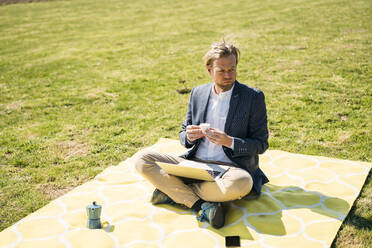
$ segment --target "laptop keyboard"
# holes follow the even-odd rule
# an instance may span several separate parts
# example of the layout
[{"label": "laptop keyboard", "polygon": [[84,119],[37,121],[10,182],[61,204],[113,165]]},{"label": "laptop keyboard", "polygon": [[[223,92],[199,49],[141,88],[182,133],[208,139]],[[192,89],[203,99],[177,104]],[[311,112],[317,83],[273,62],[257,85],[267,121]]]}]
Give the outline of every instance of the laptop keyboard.
[{"label": "laptop keyboard", "polygon": [[220,171],[206,170],[213,178],[215,178],[221,174],[221,172]]}]

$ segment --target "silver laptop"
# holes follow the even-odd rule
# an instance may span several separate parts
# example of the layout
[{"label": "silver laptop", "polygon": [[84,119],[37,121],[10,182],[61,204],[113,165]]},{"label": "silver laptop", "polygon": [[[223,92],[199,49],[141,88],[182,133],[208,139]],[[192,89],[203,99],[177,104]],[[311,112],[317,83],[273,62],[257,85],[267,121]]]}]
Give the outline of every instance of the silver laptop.
[{"label": "silver laptop", "polygon": [[228,170],[228,166],[191,161],[189,160],[185,160],[178,164],[173,164],[160,162],[156,162],[163,170],[169,174],[182,177],[197,179],[207,181],[216,181],[216,179],[221,178],[226,171]]}]

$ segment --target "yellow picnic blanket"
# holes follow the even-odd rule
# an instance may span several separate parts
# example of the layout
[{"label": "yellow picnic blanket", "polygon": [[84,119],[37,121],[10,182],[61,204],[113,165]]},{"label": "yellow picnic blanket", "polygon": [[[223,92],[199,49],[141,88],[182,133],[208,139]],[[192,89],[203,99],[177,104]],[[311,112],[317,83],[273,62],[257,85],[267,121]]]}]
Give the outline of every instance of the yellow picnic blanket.
[{"label": "yellow picnic blanket", "polygon": [[[226,226],[217,230],[205,223],[198,222],[191,210],[165,205],[152,206],[148,201],[153,191],[154,187],[137,174],[130,158],[116,166],[109,167],[93,180],[78,187],[31,214],[0,233],[0,247],[25,248],[41,248],[45,247],[62,248],[102,248],[123,247],[132,248],[155,247],[175,248],[190,247],[225,247],[225,236],[238,234],[241,238],[241,247],[329,247],[364,183],[371,167],[371,163],[359,162],[296,154],[274,150],[270,150],[260,157],[260,166],[271,181],[263,187],[263,195],[257,200],[239,200],[228,204],[228,212],[226,218]],[[94,201],[102,206],[101,222],[107,221],[110,225],[106,229],[92,230],[86,228],[87,220],[86,206]],[[157,151],[178,154],[185,152],[177,140],[161,139],[151,147]]]}]

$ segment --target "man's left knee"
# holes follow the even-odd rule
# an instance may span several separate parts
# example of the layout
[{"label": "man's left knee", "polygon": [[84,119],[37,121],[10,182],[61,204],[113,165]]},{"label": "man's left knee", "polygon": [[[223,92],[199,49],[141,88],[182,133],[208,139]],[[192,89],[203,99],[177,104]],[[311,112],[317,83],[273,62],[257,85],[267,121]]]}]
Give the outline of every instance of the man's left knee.
[{"label": "man's left knee", "polygon": [[249,193],[252,189],[253,185],[253,181],[251,176],[247,173],[248,174],[241,177],[240,177],[232,182],[231,186],[229,188],[229,194],[231,194],[235,197],[233,198],[239,199],[243,197]]}]

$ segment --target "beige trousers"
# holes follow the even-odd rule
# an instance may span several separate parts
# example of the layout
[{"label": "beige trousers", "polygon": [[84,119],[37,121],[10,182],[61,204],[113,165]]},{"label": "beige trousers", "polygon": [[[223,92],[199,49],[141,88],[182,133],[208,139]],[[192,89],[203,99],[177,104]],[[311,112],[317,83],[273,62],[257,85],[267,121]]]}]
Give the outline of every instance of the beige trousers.
[{"label": "beige trousers", "polygon": [[[191,208],[196,201],[200,199],[212,202],[222,202],[240,199],[246,195],[251,191],[253,184],[252,178],[248,172],[242,169],[231,166],[227,172],[222,177],[222,183],[225,189],[223,193],[215,182],[207,181],[203,181],[196,183],[187,184],[179,177],[167,174],[164,170],[159,167],[155,162],[161,162],[178,164],[185,159],[182,158],[161,153],[159,153],[148,149],[141,152],[136,156],[135,161],[136,169],[140,174],[157,188],[169,196],[175,202]],[[213,163],[215,161],[207,161]]]}]

